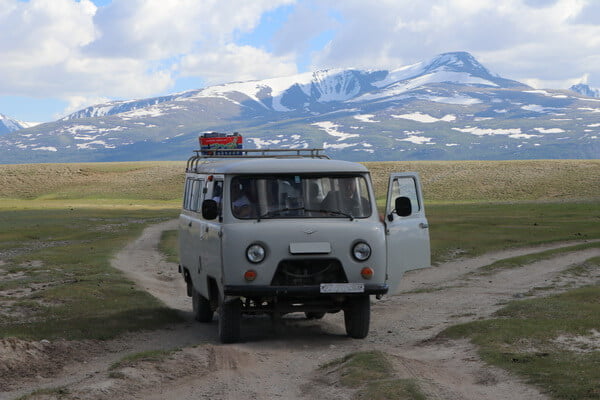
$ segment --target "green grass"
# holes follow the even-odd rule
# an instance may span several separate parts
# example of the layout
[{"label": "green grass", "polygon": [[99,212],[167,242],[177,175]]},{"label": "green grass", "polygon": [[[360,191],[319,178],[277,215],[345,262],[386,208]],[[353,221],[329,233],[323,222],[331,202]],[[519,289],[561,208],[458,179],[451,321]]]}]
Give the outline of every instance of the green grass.
[{"label": "green grass", "polygon": [[60,399],[67,398],[70,394],[70,390],[66,387],[59,387],[55,388],[51,388],[35,390],[34,392],[19,397],[15,400],[30,400],[38,398],[46,399],[50,398],[51,399]]},{"label": "green grass", "polygon": [[178,231],[173,230],[162,232],[161,237],[158,248],[166,257],[169,262],[175,263],[179,263],[178,244]]},{"label": "green grass", "polygon": [[177,211],[134,210],[13,210],[0,212],[0,250],[4,264],[0,269],[12,275],[0,281],[0,303],[3,315],[0,321],[0,337],[14,336],[33,339],[52,339],[56,338],[77,339],[89,338],[100,339],[110,338],[128,330],[151,329],[179,320],[175,312],[167,308],[147,293],[138,289],[118,271],[109,266],[113,254],[130,240],[138,236],[146,225],[174,217]]},{"label": "green grass", "polygon": [[170,356],[174,353],[181,350],[178,347],[177,349],[167,350],[152,350],[135,353],[127,355],[116,362],[110,365],[108,371],[114,371],[118,369],[134,365],[139,362],[159,362]]},{"label": "green grass", "polygon": [[328,369],[332,367],[337,366],[340,373],[340,383],[345,386],[355,388],[363,385],[374,380],[388,379],[392,376],[393,368],[391,363],[382,352],[376,351],[364,351],[350,354],[342,358],[323,365],[321,369]]},{"label": "green grass", "polygon": [[[583,344],[578,350],[561,345],[556,339],[561,336],[591,338],[592,332],[600,328],[600,286],[589,286],[544,298],[513,301],[494,314],[494,318],[457,325],[447,329],[439,336],[453,338],[467,337],[479,346],[479,353],[486,362],[504,368],[520,375],[529,382],[538,385],[542,391],[556,399],[578,399],[583,400],[600,398],[600,351],[587,348]],[[600,269],[600,257],[585,262]]]},{"label": "green grass", "polygon": [[489,252],[524,246],[538,245],[546,243],[600,238],[600,202],[546,203],[530,203],[493,204],[489,203],[473,204],[435,204],[427,208],[432,252],[432,263],[437,263],[460,256],[469,257],[480,255]]},{"label": "green grass", "polygon": [[399,399],[404,400],[425,400],[425,397],[421,391],[416,380],[412,379],[399,379],[395,377],[395,372],[392,364],[385,354],[379,351],[363,351],[349,354],[342,358],[334,360],[321,366],[320,371],[334,371],[338,374],[340,384],[346,387],[357,389],[354,399],[385,400]]},{"label": "green grass", "polygon": [[355,397],[356,399],[373,400],[426,400],[427,398],[420,389],[415,379],[391,379],[367,383],[366,388],[364,388],[357,393]]}]

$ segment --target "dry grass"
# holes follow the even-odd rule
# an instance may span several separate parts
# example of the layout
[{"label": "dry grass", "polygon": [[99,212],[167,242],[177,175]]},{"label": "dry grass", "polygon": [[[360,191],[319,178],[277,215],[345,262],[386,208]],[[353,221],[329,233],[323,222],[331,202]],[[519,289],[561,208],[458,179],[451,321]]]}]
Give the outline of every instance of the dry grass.
[{"label": "dry grass", "polygon": [[600,160],[526,160],[524,161],[426,161],[404,162],[370,162],[364,164],[370,169],[378,197],[385,196],[389,173],[399,171],[418,171],[421,177],[426,202],[494,202],[517,201],[573,201],[600,200]]},{"label": "dry grass", "polygon": [[[526,161],[426,161],[404,162],[372,162],[364,163],[371,171],[378,198],[385,197],[389,173],[401,171],[416,171],[421,174],[426,202],[475,202],[600,200],[600,160],[530,160]],[[177,207],[181,197],[185,161],[173,162],[144,162],[0,165],[0,199],[33,200],[52,202],[79,199],[90,201],[95,204],[99,202],[119,200],[124,204],[129,200],[138,202],[149,201],[167,202]]]},{"label": "dry grass", "polygon": [[46,200],[86,199],[94,200],[103,199],[125,199],[140,200],[179,201],[181,195],[185,162],[127,162],[123,163],[54,164],[0,165],[0,198],[11,199],[31,200],[35,199]]}]

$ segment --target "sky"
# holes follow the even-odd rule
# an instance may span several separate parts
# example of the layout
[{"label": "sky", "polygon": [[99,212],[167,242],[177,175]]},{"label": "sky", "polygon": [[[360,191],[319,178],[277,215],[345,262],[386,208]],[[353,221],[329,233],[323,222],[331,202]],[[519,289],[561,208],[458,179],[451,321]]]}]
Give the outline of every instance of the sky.
[{"label": "sky", "polygon": [[467,50],[492,72],[537,88],[566,89],[578,82],[600,89],[600,0],[370,0],[123,0],[0,0],[0,113],[25,122],[49,122],[87,106],[113,100],[146,98],[229,82],[270,78],[329,68],[392,69],[430,59],[441,53]]}]

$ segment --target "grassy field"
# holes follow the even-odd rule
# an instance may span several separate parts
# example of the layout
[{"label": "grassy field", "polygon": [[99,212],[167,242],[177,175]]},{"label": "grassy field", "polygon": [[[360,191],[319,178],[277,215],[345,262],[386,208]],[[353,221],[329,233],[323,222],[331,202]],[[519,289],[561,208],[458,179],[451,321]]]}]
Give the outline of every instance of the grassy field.
[{"label": "grassy field", "polygon": [[535,245],[552,242],[600,238],[600,201],[580,202],[565,202],[479,203],[451,204],[433,204],[426,209],[431,229],[430,234],[432,253],[432,262],[437,263],[457,257],[473,256],[492,251],[527,245]]},{"label": "grassy field", "polygon": [[[587,400],[600,398],[600,346],[598,341],[600,325],[600,286],[596,285],[572,290],[564,293],[543,298],[513,301],[497,312],[492,319],[472,322],[451,327],[440,335],[451,338],[467,337],[479,346],[482,358],[487,362],[517,373],[538,386],[553,398]],[[594,258],[579,266],[574,266],[568,273],[576,273],[577,268],[600,268],[600,258]]]},{"label": "grassy field", "polygon": [[[184,162],[141,162],[129,163],[0,165],[0,337],[13,336],[36,339],[69,338],[111,338],[127,330],[152,329],[177,320],[177,316],[146,293],[138,290],[119,272],[110,267],[110,258],[147,225],[177,216],[181,202]],[[448,162],[398,162],[366,163],[371,172],[380,205],[385,195],[389,171],[418,171],[422,179],[430,228],[433,261],[437,263],[457,257],[478,255],[490,251],[545,243],[600,238],[600,160],[542,160],[538,161]],[[598,329],[600,323],[597,319],[600,288],[592,286],[547,299],[514,301],[492,319],[454,327],[444,333],[449,337],[469,337],[480,346],[483,357],[488,361],[518,373],[542,387],[551,387],[550,394],[556,398],[599,398],[599,389],[588,382],[598,382],[598,352],[581,353],[555,345],[551,339],[561,332],[571,335],[588,335],[590,327]],[[359,399],[400,392],[408,398],[422,398],[414,382],[390,380],[384,364],[382,379],[370,384],[360,383]],[[176,231],[164,233],[161,249],[172,261],[176,260]],[[349,356],[336,365],[344,375],[365,360]],[[511,267],[527,259],[503,260],[490,268]],[[534,355],[520,347],[524,343],[534,343]],[[598,268],[598,260],[590,260],[583,268]]]},{"label": "grassy field", "polygon": [[147,293],[137,289],[121,273],[110,266],[110,256],[130,240],[140,234],[143,226],[174,217],[173,211],[141,210],[49,210],[2,210],[0,214],[0,337],[12,336],[35,339],[52,339],[56,338],[77,339],[89,338],[102,339],[111,338],[127,330],[150,329],[179,320],[176,314]]},{"label": "grassy field", "polygon": [[[364,163],[371,171],[377,197],[384,199],[390,172],[415,171],[421,174],[426,204],[442,203],[540,201],[588,201],[600,199],[600,160],[537,160],[527,161],[380,162]],[[49,207],[52,203],[61,206],[71,204],[134,206],[164,206],[179,207],[185,162],[130,162],[126,163],[57,164],[0,165],[0,207],[22,207],[20,200],[30,200],[30,207],[39,202]]]}]

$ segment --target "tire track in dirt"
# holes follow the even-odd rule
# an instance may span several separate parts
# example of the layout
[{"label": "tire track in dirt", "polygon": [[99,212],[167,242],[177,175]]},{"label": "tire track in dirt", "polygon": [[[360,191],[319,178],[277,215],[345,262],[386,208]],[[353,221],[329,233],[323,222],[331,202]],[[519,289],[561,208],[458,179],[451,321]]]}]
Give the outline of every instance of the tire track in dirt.
[{"label": "tire track in dirt", "polygon": [[[131,334],[103,344],[111,349],[110,355],[87,360],[86,364],[75,363],[44,384],[45,388],[67,385],[72,395],[64,398],[82,397],[91,399],[118,398],[161,399],[165,398],[194,399],[200,398],[223,399],[253,398],[260,399],[305,399],[309,398],[346,399],[353,395],[353,390],[341,386],[317,370],[320,365],[355,351],[380,350],[389,355],[400,378],[417,378],[429,399],[544,399],[537,389],[527,385],[503,371],[486,365],[478,358],[474,347],[466,341],[426,342],[447,326],[488,316],[505,302],[554,277],[569,266],[583,261],[600,253],[598,249],[566,254],[514,270],[499,271],[489,276],[464,276],[469,273],[496,260],[576,244],[566,243],[504,251],[465,260],[458,260],[427,269],[408,272],[402,284],[403,294],[385,298],[372,304],[371,332],[364,341],[346,338],[342,313],[327,315],[323,320],[313,321],[291,315],[275,329],[268,318],[244,318],[242,329],[244,342],[226,347],[217,343],[216,321],[206,324],[191,322],[191,304],[185,293],[185,285],[175,265],[167,263],[156,249],[162,231],[176,228],[177,220],[148,227],[139,238],[129,244],[114,257],[113,266],[122,270],[141,287],[188,318],[188,322],[165,330]],[[170,349],[183,348],[164,362],[129,366],[125,379],[111,378],[107,372],[109,364],[128,353],[152,349]],[[41,386],[31,382],[28,388],[5,394],[19,395]],[[152,375],[157,383],[140,384],[139,376]]]}]

